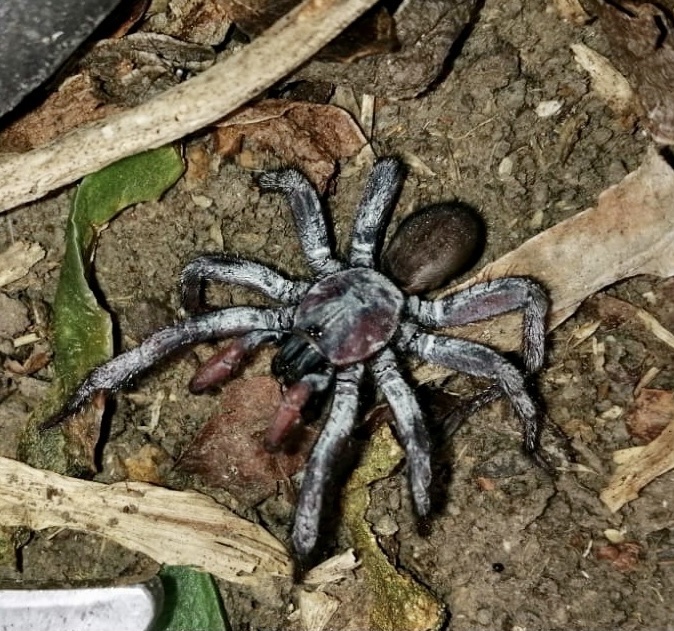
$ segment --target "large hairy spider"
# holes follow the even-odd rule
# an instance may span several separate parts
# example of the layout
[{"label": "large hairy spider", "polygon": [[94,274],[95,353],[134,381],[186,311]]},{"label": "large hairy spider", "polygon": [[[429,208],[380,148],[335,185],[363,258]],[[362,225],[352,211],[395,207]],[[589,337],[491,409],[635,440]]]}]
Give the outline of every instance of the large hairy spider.
[{"label": "large hairy spider", "polygon": [[320,517],[330,477],[356,423],[360,383],[367,369],[393,410],[395,432],[405,451],[410,488],[417,513],[423,517],[430,511],[429,488],[431,481],[430,442],[424,418],[413,391],[398,369],[398,360],[409,356],[494,382],[509,399],[523,426],[525,451],[532,453],[537,449],[539,418],[537,408],[526,390],[523,374],[496,351],[475,342],[433,333],[427,329],[470,323],[517,309],[524,311],[523,358],[526,371],[537,372],[543,363],[545,319],[548,303],[544,290],[531,279],[514,277],[491,280],[433,301],[406,294],[376,267],[380,242],[403,181],[403,166],[393,157],[376,161],[357,210],[347,261],[336,258],[331,247],[319,197],[307,178],[297,170],[287,169],[264,173],[258,180],[262,189],[284,193],[291,208],[301,245],[314,276],[308,281],[290,280],[260,263],[219,255],[203,255],[185,266],[181,278],[183,303],[188,310],[198,309],[204,280],[231,283],[255,289],[283,306],[269,308],[231,307],[200,314],[152,334],[138,346],[92,371],[58,414],[45,424],[52,426],[74,413],[98,391],[114,391],[178,348],[218,338],[234,338],[230,345],[203,366],[190,384],[194,392],[230,377],[244,359],[264,343],[280,345],[272,369],[286,384],[283,401],[266,437],[268,448],[277,448],[300,418],[302,407],[313,393],[332,387],[334,393],[327,420],[307,462],[297,505],[292,537],[297,554],[307,555],[314,549],[319,533]]}]

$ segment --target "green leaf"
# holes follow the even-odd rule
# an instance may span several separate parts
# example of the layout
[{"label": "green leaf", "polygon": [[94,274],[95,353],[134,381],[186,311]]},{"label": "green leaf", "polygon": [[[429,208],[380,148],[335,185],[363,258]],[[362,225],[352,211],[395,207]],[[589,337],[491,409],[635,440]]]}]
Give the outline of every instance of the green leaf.
[{"label": "green leaf", "polygon": [[89,284],[96,241],[101,229],[123,209],[137,203],[157,199],[181,176],[184,167],[179,151],[176,147],[165,147],[126,158],[84,178],[75,195],[66,230],[66,250],[54,303],[55,382],[58,394],[57,398],[61,400],[71,392],[91,369],[109,359],[112,354],[112,325],[110,316],[99,304]]},{"label": "green leaf", "polygon": [[84,438],[67,435],[63,432],[41,432],[37,425],[61,407],[65,399],[92,369],[108,360],[113,353],[111,317],[99,304],[89,284],[97,237],[106,224],[125,208],[136,203],[156,199],[178,180],[184,169],[179,149],[172,147],[165,147],[127,158],[83,179],[74,198],[66,229],[66,248],[54,302],[54,381],[46,399],[36,410],[22,435],[18,453],[23,461],[36,467],[48,469],[69,475],[79,475],[93,469],[95,436],[80,432]]},{"label": "green leaf", "polygon": [[197,571],[188,567],[180,566],[164,566],[158,575],[163,583],[165,594],[164,609],[153,631],[231,631],[217,586],[211,574]]}]

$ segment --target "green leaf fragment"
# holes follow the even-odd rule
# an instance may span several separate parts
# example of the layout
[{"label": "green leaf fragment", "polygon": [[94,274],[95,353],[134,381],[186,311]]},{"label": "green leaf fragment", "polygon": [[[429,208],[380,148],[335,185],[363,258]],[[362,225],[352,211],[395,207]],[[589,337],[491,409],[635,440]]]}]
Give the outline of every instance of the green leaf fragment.
[{"label": "green leaf fragment", "polygon": [[407,574],[399,572],[390,562],[380,547],[365,517],[370,502],[369,485],[376,481],[390,476],[405,455],[386,424],[375,432],[367,446],[360,465],[353,473],[345,489],[342,503],[345,522],[350,531],[354,546],[366,572],[368,585],[374,596],[374,601],[370,614],[370,628],[380,631],[428,631],[441,628],[446,616],[444,605],[424,587]]},{"label": "green leaf fragment", "polygon": [[110,316],[99,304],[89,284],[96,242],[101,229],[122,210],[134,204],[159,198],[182,174],[184,167],[179,150],[174,147],[164,147],[124,159],[84,178],[75,195],[66,230],[66,250],[54,303],[54,333],[55,347],[54,368],[59,400],[71,392],[91,369],[109,359],[112,354],[112,325]]},{"label": "green leaf fragment", "polygon": [[180,152],[176,147],[165,147],[127,158],[83,179],[74,198],[66,229],[66,248],[54,302],[54,380],[46,400],[36,410],[21,439],[18,456],[28,464],[70,475],[79,475],[93,468],[93,444],[97,438],[75,438],[62,432],[40,432],[36,426],[63,405],[64,400],[93,368],[108,360],[113,353],[111,317],[100,305],[89,284],[96,242],[100,232],[121,210],[135,203],[157,199],[178,180],[184,169]]},{"label": "green leaf fragment", "polygon": [[188,567],[178,566],[164,566],[159,574],[163,584],[165,593],[164,609],[153,631],[185,631],[189,630],[208,631],[232,631],[229,624],[216,583],[210,574],[197,571]]}]

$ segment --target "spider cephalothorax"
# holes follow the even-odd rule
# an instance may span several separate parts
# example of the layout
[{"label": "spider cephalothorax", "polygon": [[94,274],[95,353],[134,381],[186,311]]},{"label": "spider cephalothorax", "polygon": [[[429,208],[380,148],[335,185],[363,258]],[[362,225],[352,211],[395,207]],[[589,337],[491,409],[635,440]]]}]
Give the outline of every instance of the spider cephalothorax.
[{"label": "spider cephalothorax", "polygon": [[[52,425],[78,410],[97,391],[116,391],[133,377],[180,347],[218,338],[233,338],[230,344],[202,367],[190,384],[195,392],[231,377],[246,357],[263,343],[281,346],[272,368],[286,385],[283,402],[265,440],[269,449],[277,449],[300,418],[302,408],[312,393],[334,388],[328,417],[307,463],[299,495],[292,537],[297,553],[306,555],[315,547],[326,489],[341,453],[356,423],[360,382],[367,369],[392,408],[396,433],[406,452],[408,476],[416,511],[425,516],[430,510],[429,489],[431,481],[430,442],[424,418],[413,391],[399,371],[398,360],[410,356],[495,382],[510,400],[524,427],[524,448],[529,452],[536,450],[539,428],[538,410],[525,388],[524,377],[516,367],[495,351],[476,342],[432,333],[426,329],[466,324],[517,309],[524,309],[523,359],[527,371],[536,372],[542,366],[547,298],[541,287],[529,278],[513,277],[491,280],[433,301],[406,294],[394,281],[377,269],[379,245],[403,181],[403,165],[392,157],[376,161],[358,208],[348,257],[344,262],[334,257],[317,193],[302,173],[291,168],[264,173],[258,181],[263,189],[283,192],[291,208],[302,247],[313,276],[310,281],[291,281],[265,265],[233,257],[206,254],[186,265],[181,277],[183,303],[188,310],[198,310],[203,281],[234,283],[255,289],[283,306],[272,308],[230,307],[198,315],[151,335],[137,347],[96,368],[77,389],[60,413],[47,423]],[[426,291],[429,285],[414,281],[406,290]]]}]

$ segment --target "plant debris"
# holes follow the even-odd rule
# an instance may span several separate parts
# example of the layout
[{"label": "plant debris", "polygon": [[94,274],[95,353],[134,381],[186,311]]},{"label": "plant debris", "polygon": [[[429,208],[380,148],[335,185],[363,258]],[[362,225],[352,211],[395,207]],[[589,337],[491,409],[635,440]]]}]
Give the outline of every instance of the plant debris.
[{"label": "plant debris", "polygon": [[349,113],[335,106],[270,99],[251,106],[219,123],[214,134],[216,152],[229,157],[246,152],[246,166],[261,169],[266,167],[267,155],[271,151],[281,164],[298,166],[319,190],[324,193],[328,183],[335,173],[337,161],[357,154],[366,143],[365,137]]},{"label": "plant debris", "polygon": [[25,526],[35,530],[50,528],[69,528],[108,538],[132,550],[143,553],[160,563],[190,566],[202,569],[226,581],[242,584],[255,585],[275,577],[291,577],[292,562],[284,546],[260,526],[240,518],[208,497],[192,491],[175,491],[143,483],[126,481],[110,485],[80,480],[33,468],[13,460],[0,457],[0,526]]},{"label": "plant debris", "polygon": [[365,570],[370,591],[375,597],[369,617],[371,629],[382,631],[428,631],[441,628],[446,615],[444,605],[423,586],[406,573],[399,572],[389,561],[365,517],[370,501],[369,485],[378,480],[388,477],[403,459],[403,451],[393,436],[388,424],[383,424],[370,438],[360,464],[352,474],[343,493],[344,520],[351,533],[355,548]]},{"label": "plant debris", "polygon": [[616,512],[625,504],[637,498],[641,489],[658,477],[674,468],[674,420],[671,420],[658,437],[643,447],[635,447],[625,450],[618,451],[613,454],[617,467],[606,488],[601,492],[600,497],[612,512]]}]

